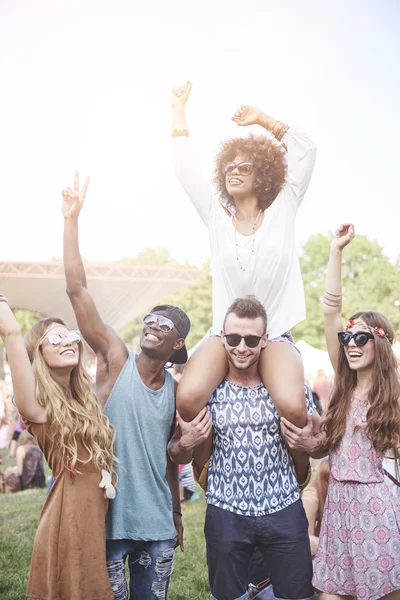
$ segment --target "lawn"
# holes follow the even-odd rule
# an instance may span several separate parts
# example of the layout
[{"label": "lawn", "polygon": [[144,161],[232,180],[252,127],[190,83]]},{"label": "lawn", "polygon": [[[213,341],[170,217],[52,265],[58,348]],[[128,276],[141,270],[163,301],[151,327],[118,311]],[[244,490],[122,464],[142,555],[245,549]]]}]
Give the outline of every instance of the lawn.
[{"label": "lawn", "polygon": [[[0,494],[0,600],[24,600],[33,540],[42,505],[46,494],[45,490],[35,489],[12,494]],[[205,507],[204,497],[193,503],[188,502],[182,507],[185,532],[185,553],[176,550],[175,557],[175,565],[168,596],[169,600],[209,600],[209,595],[203,530]],[[5,451],[0,451],[3,458],[2,470],[9,464],[15,464],[15,461],[5,461]]]}]

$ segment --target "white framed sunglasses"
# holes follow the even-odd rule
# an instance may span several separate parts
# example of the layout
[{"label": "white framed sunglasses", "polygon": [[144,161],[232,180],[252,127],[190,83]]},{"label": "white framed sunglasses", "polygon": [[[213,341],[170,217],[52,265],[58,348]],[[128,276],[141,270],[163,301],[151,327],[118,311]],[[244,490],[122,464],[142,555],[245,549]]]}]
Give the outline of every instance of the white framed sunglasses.
[{"label": "white framed sunglasses", "polygon": [[166,332],[171,331],[175,326],[171,320],[164,316],[152,313],[148,313],[143,319],[143,324],[150,326],[157,323],[160,330]]},{"label": "white framed sunglasses", "polygon": [[44,337],[45,340],[46,338],[51,346],[57,346],[61,344],[65,337],[70,344],[77,343],[81,342],[81,338],[80,331],[72,330],[65,334],[50,334]]}]

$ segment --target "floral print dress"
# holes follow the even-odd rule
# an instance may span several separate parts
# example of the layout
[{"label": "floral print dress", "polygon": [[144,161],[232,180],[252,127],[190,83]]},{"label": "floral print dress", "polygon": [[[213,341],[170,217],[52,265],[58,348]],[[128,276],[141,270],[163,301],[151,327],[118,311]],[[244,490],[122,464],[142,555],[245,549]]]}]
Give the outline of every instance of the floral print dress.
[{"label": "floral print dress", "polygon": [[348,415],[345,434],[337,449],[330,456],[331,473],[322,522],[317,554],[315,559],[313,584],[319,590],[331,594],[355,596],[363,600],[375,600],[389,593],[400,589],[400,509],[385,482],[382,466],[383,456],[374,450],[366,430],[368,403],[353,397]]}]

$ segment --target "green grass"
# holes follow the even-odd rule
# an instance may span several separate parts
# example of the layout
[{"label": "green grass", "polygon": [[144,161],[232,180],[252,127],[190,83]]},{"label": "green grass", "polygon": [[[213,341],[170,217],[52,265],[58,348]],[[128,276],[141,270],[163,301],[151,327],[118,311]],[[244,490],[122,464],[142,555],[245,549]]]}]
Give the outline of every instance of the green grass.
[{"label": "green grass", "polygon": [[[46,490],[35,489],[11,494],[0,494],[0,600],[24,600],[34,536],[42,506],[45,499]],[[169,600],[209,600],[209,594],[203,528],[204,524],[205,502],[204,498],[193,503],[188,502],[183,507],[183,520],[185,529],[184,540],[185,550],[182,554],[178,548],[175,553],[175,563],[168,596]],[[3,460],[2,471],[9,464],[15,464],[15,461],[4,461],[4,451],[0,451]]]}]

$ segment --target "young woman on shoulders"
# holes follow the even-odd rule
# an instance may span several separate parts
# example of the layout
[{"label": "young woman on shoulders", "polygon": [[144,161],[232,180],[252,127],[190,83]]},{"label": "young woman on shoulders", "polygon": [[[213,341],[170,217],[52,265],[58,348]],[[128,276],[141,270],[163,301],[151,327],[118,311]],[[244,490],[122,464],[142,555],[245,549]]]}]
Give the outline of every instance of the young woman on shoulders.
[{"label": "young woman on shoulders", "polygon": [[223,319],[227,309],[235,298],[253,294],[267,308],[269,344],[263,351],[260,363],[261,375],[278,411],[299,426],[304,426],[307,417],[304,393],[304,376],[301,358],[295,347],[289,329],[305,318],[304,290],[295,245],[295,217],[307,189],[313,170],[316,152],[314,145],[306,135],[267,115],[255,107],[242,106],[232,118],[239,126],[258,125],[264,130],[264,134],[230,139],[222,143],[215,164],[215,180],[219,201],[213,197],[210,187],[200,172],[196,153],[192,145],[185,117],[185,106],[192,89],[189,82],[172,92],[173,138],[173,157],[177,176],[209,231],[213,279],[213,323],[212,334],[202,342],[189,361],[178,387],[177,406],[180,413],[187,420],[194,418],[205,405],[227,372],[227,363],[223,346],[218,336],[223,328]]}]

